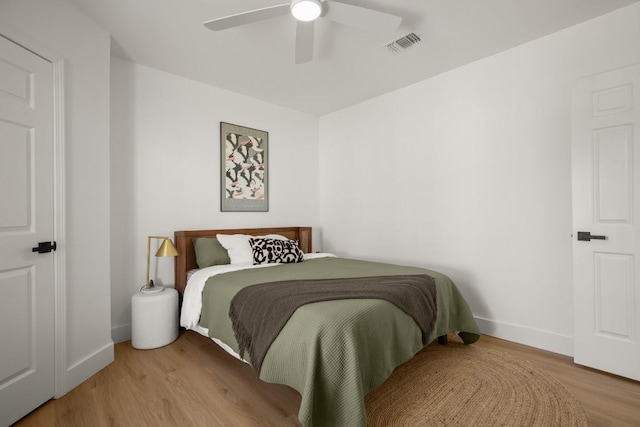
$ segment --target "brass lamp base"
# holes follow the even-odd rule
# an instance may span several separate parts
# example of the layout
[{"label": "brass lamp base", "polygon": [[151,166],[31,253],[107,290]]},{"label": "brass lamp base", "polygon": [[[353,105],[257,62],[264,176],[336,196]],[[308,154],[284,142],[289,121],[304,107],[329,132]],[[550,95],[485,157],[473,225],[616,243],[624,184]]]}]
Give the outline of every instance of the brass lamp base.
[{"label": "brass lamp base", "polygon": [[141,293],[147,294],[152,293],[158,293],[164,291],[165,288],[162,286],[153,286],[155,287],[150,287],[148,288],[144,287],[141,289]]},{"label": "brass lamp base", "polygon": [[165,288],[162,286],[155,286],[153,282],[153,280],[149,281],[148,286],[144,286],[141,288],[141,292],[145,294],[156,293],[160,293],[158,292],[164,291]]}]

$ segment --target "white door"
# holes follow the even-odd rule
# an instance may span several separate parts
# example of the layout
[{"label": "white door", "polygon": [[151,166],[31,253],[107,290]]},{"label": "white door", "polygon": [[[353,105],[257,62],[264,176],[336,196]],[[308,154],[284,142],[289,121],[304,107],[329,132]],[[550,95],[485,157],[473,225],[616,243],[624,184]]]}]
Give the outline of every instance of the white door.
[{"label": "white door", "polygon": [[51,63],[0,36],[0,425],[9,425],[54,396],[55,389],[54,362],[54,253],[38,253],[31,251],[40,242],[52,241],[54,228],[53,191],[53,68]]},{"label": "white door", "polygon": [[573,222],[574,292],[574,358],[577,363],[640,381],[640,64],[583,79],[574,87],[572,112]]}]

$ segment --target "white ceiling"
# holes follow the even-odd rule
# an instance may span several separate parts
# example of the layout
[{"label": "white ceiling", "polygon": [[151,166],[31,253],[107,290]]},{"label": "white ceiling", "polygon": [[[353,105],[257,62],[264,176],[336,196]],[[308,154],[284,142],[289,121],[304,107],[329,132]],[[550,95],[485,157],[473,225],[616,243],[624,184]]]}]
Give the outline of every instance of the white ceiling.
[{"label": "white ceiling", "polygon": [[[323,19],[316,22],[315,56],[312,62],[294,65],[295,20],[288,15],[219,32],[206,29],[202,22],[229,15],[288,2],[280,0],[72,0],[112,35],[112,50],[114,54],[138,63],[314,115],[323,115],[408,85],[639,1],[629,0],[340,0],[346,3],[376,9],[403,17],[402,27],[392,34],[371,34]],[[422,42],[400,53],[392,53],[383,45],[413,30],[422,38]]]}]

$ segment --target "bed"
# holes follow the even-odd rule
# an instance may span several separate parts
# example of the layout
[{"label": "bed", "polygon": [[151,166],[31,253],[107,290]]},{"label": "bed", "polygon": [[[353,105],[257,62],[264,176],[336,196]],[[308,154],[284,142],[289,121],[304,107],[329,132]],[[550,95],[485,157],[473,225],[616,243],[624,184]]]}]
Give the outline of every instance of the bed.
[{"label": "bed", "polygon": [[[469,308],[456,286],[446,275],[422,268],[340,258],[330,254],[312,253],[312,231],[310,227],[276,227],[235,229],[175,231],[175,241],[179,254],[176,259],[175,278],[176,288],[182,296],[181,325],[209,337],[230,354],[253,365],[262,381],[289,385],[301,394],[301,402],[298,418],[303,426],[366,426],[365,395],[385,381],[396,367],[410,359],[428,343],[451,332],[458,334],[467,345],[479,339],[479,331]],[[288,319],[268,343],[263,353],[245,352],[245,337],[239,333],[235,315],[241,296],[254,291],[287,293],[302,284],[312,290],[318,284],[350,283],[358,288],[369,282],[383,289],[389,280],[397,281],[412,289],[432,284],[433,312],[428,326],[407,308],[385,297],[360,297],[324,300],[303,304],[284,317]],[[247,254],[247,244],[254,243],[252,256],[261,254],[256,242],[274,242],[268,239],[295,241],[304,256],[299,262],[252,265]],[[249,312],[258,312],[271,304],[254,305]],[[217,244],[214,252],[203,249],[205,244]],[[266,236],[265,240],[247,240],[249,236]],[[264,293],[257,297],[260,302],[269,300]],[[264,331],[263,324],[258,321],[258,330]],[[247,341],[257,347],[258,339]],[[274,297],[274,304],[286,298]],[[234,316],[234,323],[229,317],[230,310]],[[221,255],[219,245],[225,253]]]}]

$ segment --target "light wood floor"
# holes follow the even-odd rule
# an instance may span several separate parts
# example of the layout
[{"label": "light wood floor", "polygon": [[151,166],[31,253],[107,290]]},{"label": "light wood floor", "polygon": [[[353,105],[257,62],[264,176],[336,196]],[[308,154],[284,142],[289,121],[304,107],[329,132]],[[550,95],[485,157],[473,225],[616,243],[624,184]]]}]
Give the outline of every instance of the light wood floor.
[{"label": "light wood floor", "polygon": [[[177,341],[165,347],[152,350],[134,350],[129,341],[115,345],[115,362],[58,400],[49,401],[16,424],[21,427],[36,426],[154,426],[299,426],[296,416],[300,400],[298,393],[287,387],[258,381],[254,372],[249,366],[228,355],[208,339],[193,332],[182,331]],[[592,426],[640,426],[640,383],[575,365],[571,358],[489,337],[484,335],[476,345],[504,351],[533,363],[556,377],[575,395],[582,405]]]}]

